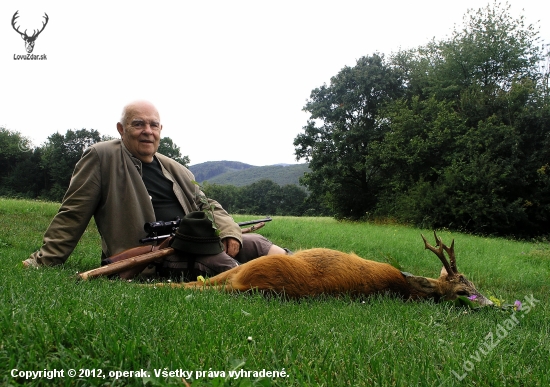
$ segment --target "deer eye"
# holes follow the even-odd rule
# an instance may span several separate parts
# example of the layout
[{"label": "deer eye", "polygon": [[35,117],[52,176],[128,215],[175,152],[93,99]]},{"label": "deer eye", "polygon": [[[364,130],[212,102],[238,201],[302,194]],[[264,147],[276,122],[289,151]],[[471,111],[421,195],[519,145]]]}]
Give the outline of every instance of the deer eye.
[{"label": "deer eye", "polygon": [[464,290],[460,290],[462,291],[457,291],[456,294],[461,296],[465,296],[469,295],[469,292],[468,292]]}]

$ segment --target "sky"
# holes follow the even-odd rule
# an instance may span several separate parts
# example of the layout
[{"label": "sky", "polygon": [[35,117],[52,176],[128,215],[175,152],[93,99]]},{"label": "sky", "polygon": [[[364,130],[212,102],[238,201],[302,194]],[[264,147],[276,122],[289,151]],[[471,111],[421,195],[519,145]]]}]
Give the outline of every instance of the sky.
[{"label": "sky", "polygon": [[[69,129],[97,129],[101,134],[117,137],[116,125],[124,105],[135,100],[149,100],[158,108],[163,126],[162,135],[170,137],[190,159],[192,165],[208,161],[231,160],[259,166],[281,163],[295,164],[305,162],[295,158],[293,141],[307,123],[309,115],[302,110],[312,90],[326,84],[345,66],[354,66],[358,58],[378,52],[387,56],[402,49],[414,48],[450,36],[455,26],[460,26],[468,9],[482,8],[494,2],[475,0],[448,1],[436,0],[399,1],[343,0],[242,1],[238,0],[182,1],[101,0],[92,2],[33,0],[1,0],[0,5],[0,126],[20,133],[36,146],[43,144],[52,133],[64,133]],[[527,22],[540,28],[540,38],[550,43],[550,0],[509,0],[512,16],[524,15]],[[17,58],[26,53],[24,42],[12,27],[11,20],[17,10],[19,14],[16,25],[29,33],[42,26],[44,13],[49,17],[48,24],[37,38],[33,54],[46,56],[47,60],[22,60]]]}]

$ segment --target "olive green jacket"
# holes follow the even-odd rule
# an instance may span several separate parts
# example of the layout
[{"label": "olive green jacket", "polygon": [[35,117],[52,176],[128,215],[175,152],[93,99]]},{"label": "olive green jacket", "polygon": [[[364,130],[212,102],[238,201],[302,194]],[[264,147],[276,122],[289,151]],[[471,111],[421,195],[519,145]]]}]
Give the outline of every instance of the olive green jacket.
[{"label": "olive green jacket", "polygon": [[[151,199],[142,180],[141,161],[131,155],[120,139],[95,144],[85,150],[73,173],[70,184],[59,210],[45,233],[42,247],[29,258],[31,265],[56,265],[64,263],[73,251],[93,216],[101,237],[103,254],[108,257],[130,248],[140,245],[138,240],[145,237],[144,223],[156,221]],[[205,206],[199,199],[203,194],[198,185],[193,183],[195,177],[187,168],[167,157],[157,153],[156,156],[166,177],[173,182],[174,192],[185,213],[200,210]],[[228,213],[215,201],[208,198],[209,204],[215,206],[214,212],[221,238],[232,237],[242,242],[241,230]]]}]

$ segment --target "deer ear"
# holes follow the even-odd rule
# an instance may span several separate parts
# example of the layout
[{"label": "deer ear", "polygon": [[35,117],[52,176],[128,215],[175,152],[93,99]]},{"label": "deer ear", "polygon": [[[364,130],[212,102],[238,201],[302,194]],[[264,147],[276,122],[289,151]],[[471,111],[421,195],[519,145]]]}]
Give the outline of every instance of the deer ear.
[{"label": "deer ear", "polygon": [[448,276],[448,273],[445,267],[446,266],[443,266],[440,273],[440,277],[444,277]]},{"label": "deer ear", "polygon": [[436,290],[436,286],[428,279],[424,277],[409,275],[411,276],[406,276],[406,280],[411,287],[421,293],[427,294],[431,294]]}]

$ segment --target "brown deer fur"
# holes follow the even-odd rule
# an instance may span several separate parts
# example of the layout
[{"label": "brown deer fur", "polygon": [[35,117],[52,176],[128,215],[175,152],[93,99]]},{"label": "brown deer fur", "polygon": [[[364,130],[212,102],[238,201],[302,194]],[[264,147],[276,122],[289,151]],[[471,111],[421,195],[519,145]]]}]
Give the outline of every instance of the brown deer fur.
[{"label": "brown deer fur", "polygon": [[[293,298],[321,295],[334,295],[347,294],[354,296],[390,293],[405,299],[433,298],[435,301],[455,299],[458,295],[476,295],[477,301],[484,305],[492,303],[475,289],[474,285],[458,272],[450,274],[443,267],[440,278],[436,279],[415,276],[402,272],[389,264],[363,259],[356,255],[323,248],[297,251],[294,255],[274,255],[261,257],[205,280],[186,283],[171,283],[173,287],[197,288],[210,287],[220,290],[242,292],[254,289],[264,292],[272,292]],[[456,267],[453,251],[452,256],[452,264]],[[427,248],[435,249],[425,241]]]}]

